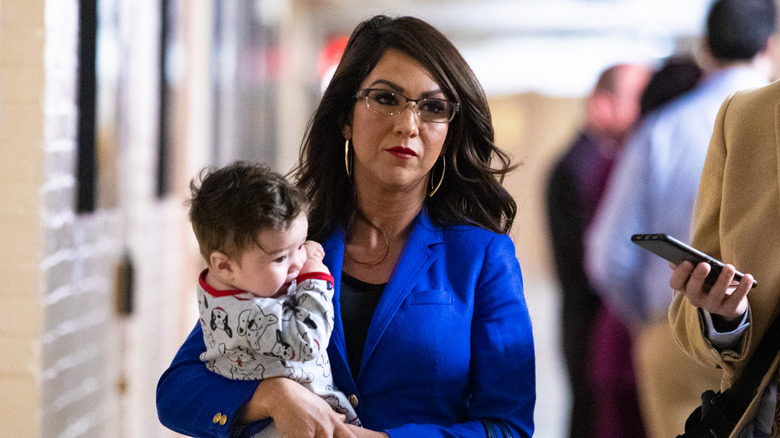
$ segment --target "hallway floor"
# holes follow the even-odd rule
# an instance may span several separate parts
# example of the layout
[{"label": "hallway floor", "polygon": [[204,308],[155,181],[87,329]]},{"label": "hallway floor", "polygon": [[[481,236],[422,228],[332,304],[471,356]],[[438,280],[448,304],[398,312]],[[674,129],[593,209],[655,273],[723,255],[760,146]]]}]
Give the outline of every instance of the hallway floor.
[{"label": "hallway floor", "polygon": [[559,293],[556,284],[531,280],[526,277],[525,282],[526,297],[534,329],[536,356],[537,388],[537,401],[535,411],[535,438],[563,438],[567,430],[567,414],[570,401],[559,337],[560,318],[559,313]]}]

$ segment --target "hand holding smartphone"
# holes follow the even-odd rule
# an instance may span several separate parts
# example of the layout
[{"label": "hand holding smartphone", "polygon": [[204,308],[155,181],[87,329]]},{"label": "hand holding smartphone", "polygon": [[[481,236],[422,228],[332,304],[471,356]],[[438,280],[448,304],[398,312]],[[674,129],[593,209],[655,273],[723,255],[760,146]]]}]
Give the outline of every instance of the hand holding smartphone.
[{"label": "hand holding smartphone", "polygon": [[[686,244],[671,236],[662,234],[634,234],[631,238],[632,242],[652,252],[677,265],[685,261],[689,261],[696,265],[701,262],[705,262],[711,265],[711,269],[704,283],[712,287],[722,270],[724,263]],[[740,282],[743,276],[741,272],[737,271],[734,276],[734,280]],[[752,287],[756,287],[758,282],[754,281]]]}]

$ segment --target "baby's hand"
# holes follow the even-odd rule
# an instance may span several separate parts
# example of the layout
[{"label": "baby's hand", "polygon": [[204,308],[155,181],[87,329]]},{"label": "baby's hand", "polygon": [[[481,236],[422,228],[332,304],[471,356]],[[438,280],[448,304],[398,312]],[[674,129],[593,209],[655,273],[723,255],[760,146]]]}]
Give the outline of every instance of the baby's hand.
[{"label": "baby's hand", "polygon": [[307,259],[311,259],[322,260],[324,257],[324,250],[322,246],[318,242],[312,241],[305,241],[304,245],[307,255]]},{"label": "baby's hand", "polygon": [[319,243],[312,241],[306,241],[304,245],[307,255],[307,259],[300,272],[303,274],[313,272],[321,272],[330,273],[329,269],[323,264],[322,260],[324,257],[324,250]]}]

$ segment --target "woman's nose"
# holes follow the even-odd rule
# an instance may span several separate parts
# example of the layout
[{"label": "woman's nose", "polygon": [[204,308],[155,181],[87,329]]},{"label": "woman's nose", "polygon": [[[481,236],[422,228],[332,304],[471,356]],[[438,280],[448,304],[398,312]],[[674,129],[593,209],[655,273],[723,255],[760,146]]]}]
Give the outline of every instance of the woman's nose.
[{"label": "woman's nose", "polygon": [[417,112],[416,102],[407,102],[404,106],[403,110],[397,115],[396,132],[402,135],[414,137],[419,133],[419,116]]}]

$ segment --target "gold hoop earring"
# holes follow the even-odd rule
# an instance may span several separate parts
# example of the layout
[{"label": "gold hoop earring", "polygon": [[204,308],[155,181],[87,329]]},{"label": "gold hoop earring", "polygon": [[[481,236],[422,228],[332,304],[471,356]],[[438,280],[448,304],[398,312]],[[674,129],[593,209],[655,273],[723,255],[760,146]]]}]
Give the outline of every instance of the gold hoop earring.
[{"label": "gold hoop earring", "polygon": [[[443,181],[446,169],[446,159],[444,155],[442,155],[442,169],[441,176],[438,182],[434,188],[432,179],[433,175],[433,170],[431,171],[429,179],[429,184],[432,190],[428,195],[429,198],[433,197],[440,187]],[[435,164],[434,167],[435,169]]]},{"label": "gold hoop earring", "polygon": [[350,157],[350,150],[349,145],[350,141],[348,138],[345,142],[345,166],[348,179],[351,179],[352,173],[352,169]]}]

